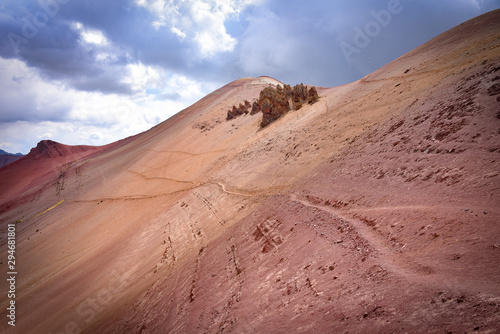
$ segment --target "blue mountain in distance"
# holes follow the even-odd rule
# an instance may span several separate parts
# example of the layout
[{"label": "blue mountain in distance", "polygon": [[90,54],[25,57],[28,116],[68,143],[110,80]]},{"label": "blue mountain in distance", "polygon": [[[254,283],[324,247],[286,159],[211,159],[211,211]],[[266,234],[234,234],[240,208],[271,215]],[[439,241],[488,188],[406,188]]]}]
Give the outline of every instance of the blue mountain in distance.
[{"label": "blue mountain in distance", "polygon": [[17,160],[25,156],[21,153],[17,153],[15,154],[7,152],[4,150],[0,149],[0,168]]},{"label": "blue mountain in distance", "polygon": [[0,154],[5,155],[21,156],[23,156],[23,154],[21,153],[10,153],[4,150],[0,149]]}]

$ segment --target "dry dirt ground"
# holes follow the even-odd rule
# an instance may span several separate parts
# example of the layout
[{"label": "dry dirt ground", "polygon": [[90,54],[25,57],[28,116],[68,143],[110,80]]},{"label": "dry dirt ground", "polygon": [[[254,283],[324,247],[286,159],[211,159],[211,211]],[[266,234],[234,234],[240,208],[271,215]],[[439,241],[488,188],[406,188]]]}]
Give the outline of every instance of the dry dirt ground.
[{"label": "dry dirt ground", "polygon": [[[72,147],[52,142],[41,142],[28,156],[0,169],[0,245],[2,268],[6,273],[7,224],[16,222],[16,291],[16,328],[0,323],[5,333],[465,333],[498,333],[500,324],[500,10],[464,23],[356,82],[335,88],[318,88],[320,101],[289,113],[262,130],[259,126],[261,115],[244,115],[226,122],[226,110],[246,99],[252,103],[264,87],[280,83],[267,77],[241,79],[228,84],[151,130],[104,147]],[[8,288],[5,280],[0,283],[0,318],[5,320]]]}]

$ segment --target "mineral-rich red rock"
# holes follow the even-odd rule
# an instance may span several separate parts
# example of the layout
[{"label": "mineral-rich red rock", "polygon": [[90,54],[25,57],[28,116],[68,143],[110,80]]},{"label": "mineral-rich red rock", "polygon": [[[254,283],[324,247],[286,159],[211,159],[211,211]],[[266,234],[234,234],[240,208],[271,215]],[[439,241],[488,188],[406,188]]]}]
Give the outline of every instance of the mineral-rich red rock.
[{"label": "mineral-rich red rock", "polygon": [[249,112],[250,107],[251,107],[249,103],[248,104],[248,100],[247,102],[246,100],[244,104],[240,103],[238,107],[238,109],[240,112],[240,114],[248,114]]},{"label": "mineral-rich red rock", "polygon": [[227,112],[226,120],[230,120],[242,114],[248,114],[251,108],[250,115],[254,115],[260,111],[262,111],[263,115],[261,126],[264,127],[276,120],[291,109],[298,110],[302,107],[303,103],[306,102],[311,104],[316,102],[319,98],[316,88],[312,87],[308,91],[307,87],[302,84],[292,87],[290,85],[284,84],[282,87],[279,83],[276,87],[272,86],[269,86],[263,89],[260,93],[258,101],[255,101],[252,106],[246,99],[243,104],[240,102],[239,107],[233,106],[233,108]]},{"label": "mineral-rich red rock", "polygon": [[232,111],[235,116],[238,116],[242,114],[240,109],[238,107],[234,106],[233,105]]},{"label": "mineral-rich red rock", "polygon": [[86,146],[82,145],[78,146],[71,146],[65,145],[55,142],[51,140],[41,140],[34,149],[33,147],[29,154],[33,159],[50,158],[60,157],[67,156],[74,153],[81,153],[86,151],[96,149],[92,146]]},{"label": "mineral-rich red rock", "polygon": [[250,114],[251,115],[253,115],[261,111],[261,107],[257,101],[255,101],[254,103],[253,101],[252,108]]},{"label": "mineral-rich red rock", "polygon": [[316,89],[314,86],[310,88],[308,94],[308,102],[309,104],[313,104],[318,101],[319,97]]},{"label": "mineral-rich red rock", "polygon": [[293,101],[296,103],[301,102],[308,99],[308,93],[306,85],[305,87],[301,82],[301,84],[294,86],[292,90],[293,96]]},{"label": "mineral-rich red rock", "polygon": [[248,113],[248,110],[251,109],[252,106],[248,100],[246,100],[245,99],[244,104],[245,113]]},{"label": "mineral-rich red rock", "polygon": [[261,106],[263,114],[263,118],[261,124],[262,128],[266,126],[274,121],[290,110],[288,99],[286,98],[285,93],[280,84],[276,88],[272,87],[266,87],[260,94],[259,103]]},{"label": "mineral-rich red rock", "polygon": [[287,99],[291,99],[293,95],[293,93],[292,89],[290,85],[284,84],[284,93],[287,98]]}]

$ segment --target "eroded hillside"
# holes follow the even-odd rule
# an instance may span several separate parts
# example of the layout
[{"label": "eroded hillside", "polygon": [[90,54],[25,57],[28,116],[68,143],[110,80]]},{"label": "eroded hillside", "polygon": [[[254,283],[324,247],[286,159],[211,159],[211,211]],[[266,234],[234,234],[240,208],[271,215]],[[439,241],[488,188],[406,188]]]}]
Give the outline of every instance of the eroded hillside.
[{"label": "eroded hillside", "polygon": [[[500,11],[495,11],[454,28],[357,82],[334,88],[317,88],[318,102],[292,109],[261,129],[262,114],[246,112],[226,122],[227,112],[244,101],[256,101],[263,89],[283,84],[269,77],[240,79],[227,85],[149,131],[107,147],[78,149],[52,144],[44,156],[36,158],[32,153],[0,172],[1,202],[2,253],[6,248],[6,224],[17,221],[18,324],[7,331],[23,333],[72,332],[99,333],[322,333],[326,332],[387,333],[495,332],[500,326],[500,178],[500,107]],[[0,297],[3,310],[8,297]]]}]

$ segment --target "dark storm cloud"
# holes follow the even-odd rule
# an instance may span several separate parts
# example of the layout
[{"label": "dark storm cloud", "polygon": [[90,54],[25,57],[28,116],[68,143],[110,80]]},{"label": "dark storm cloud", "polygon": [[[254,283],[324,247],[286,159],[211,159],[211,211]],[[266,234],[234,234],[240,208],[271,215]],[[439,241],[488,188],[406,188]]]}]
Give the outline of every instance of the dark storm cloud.
[{"label": "dark storm cloud", "polygon": [[[114,0],[110,1],[42,0],[20,2],[10,1],[3,5],[0,17],[0,34],[14,33],[25,39],[18,41],[1,38],[0,55],[5,58],[20,57],[30,66],[40,69],[47,78],[64,80],[75,89],[108,93],[128,94],[132,91],[122,83],[123,72],[121,67],[133,60],[183,74],[194,79],[218,81],[244,76],[271,75],[283,80],[295,82],[303,81],[328,86],[340,84],[358,79],[448,29],[477,15],[499,7],[499,1],[413,1],[409,0],[357,1],[267,1],[256,7],[249,7],[239,19],[227,20],[228,33],[238,40],[235,51],[218,54],[208,59],[199,59],[196,48],[188,41],[182,42],[166,28],[155,29],[152,24],[155,15],[131,1]],[[115,57],[111,62],[102,63],[95,58],[98,50],[82,46],[79,35],[70,25],[75,22],[81,23],[87,28],[101,30],[113,44],[111,51]],[[372,22],[379,22],[373,14],[388,10],[388,5],[397,8],[397,13],[391,15],[386,26],[381,25],[373,38],[361,48],[354,43],[359,30],[363,31]],[[341,45],[352,46],[347,51]]]},{"label": "dark storm cloud", "polygon": [[[13,1],[4,6],[4,12],[0,18],[0,37],[15,34],[13,38],[1,38],[0,43],[0,56],[7,58],[20,58],[29,66],[38,69],[41,75],[48,80],[63,80],[68,86],[79,90],[104,93],[129,94],[133,93],[131,88],[123,83],[123,78],[126,74],[124,66],[130,63],[139,62],[147,65],[158,66],[173,73],[178,73],[197,80],[232,80],[235,76],[219,74],[228,72],[215,58],[212,62],[200,62],[192,43],[183,43],[165,28],[157,30],[151,25],[155,18],[151,13],[137,6],[131,1],[70,1],[65,4],[60,4],[55,0],[42,0],[41,3],[58,4],[48,8],[56,8],[54,17],[49,15],[46,24],[43,19],[47,5],[41,6],[37,1],[28,1],[21,6]],[[98,48],[87,47],[81,43],[81,37],[71,26],[76,22],[80,23],[87,29],[95,29],[103,32],[112,44],[106,51],[112,55],[113,59],[104,63],[96,59]],[[45,23],[39,25],[36,16]]]},{"label": "dark storm cloud", "polygon": [[[327,86],[333,86],[356,80],[368,74],[441,33],[461,23],[478,15],[500,7],[500,1],[430,1],[392,0],[376,1],[311,1],[306,3],[302,1],[270,1],[267,6],[259,8],[252,13],[252,21],[241,37],[238,50],[240,54],[239,61],[243,70],[252,76],[267,74],[284,81],[295,83],[302,81]],[[356,45],[355,41],[359,28],[366,36],[365,29],[368,24],[372,34],[364,44]],[[353,47],[347,53],[341,47],[347,44]],[[379,16],[390,12],[390,17]]]},{"label": "dark storm cloud", "polygon": [[[170,69],[176,69],[184,67],[187,61],[186,52],[186,46],[182,45],[171,33],[156,30],[151,24],[155,19],[153,15],[142,8],[136,6],[133,1],[124,1],[120,0],[106,1],[93,0],[91,1],[76,1],[62,10],[63,15],[69,20],[80,22],[87,26],[104,31],[109,39],[126,50],[135,60],[152,65],[160,65]],[[127,63],[126,58],[122,62]]]},{"label": "dark storm cloud", "polygon": [[[0,20],[0,56],[7,58],[20,58],[29,66],[38,69],[41,75],[49,80],[63,80],[71,87],[81,90],[107,93],[130,94],[132,90],[121,82],[125,74],[123,67],[134,60],[160,64],[170,61],[175,64],[175,57],[169,56],[165,50],[173,49],[154,31],[150,24],[149,14],[125,1],[80,1],[43,0],[21,3],[9,2],[1,7],[3,11]],[[84,30],[91,29],[102,31],[112,44],[106,48],[83,43],[80,35],[74,28],[74,23],[82,23]],[[98,58],[99,53],[111,54],[111,59],[104,61]]]}]

